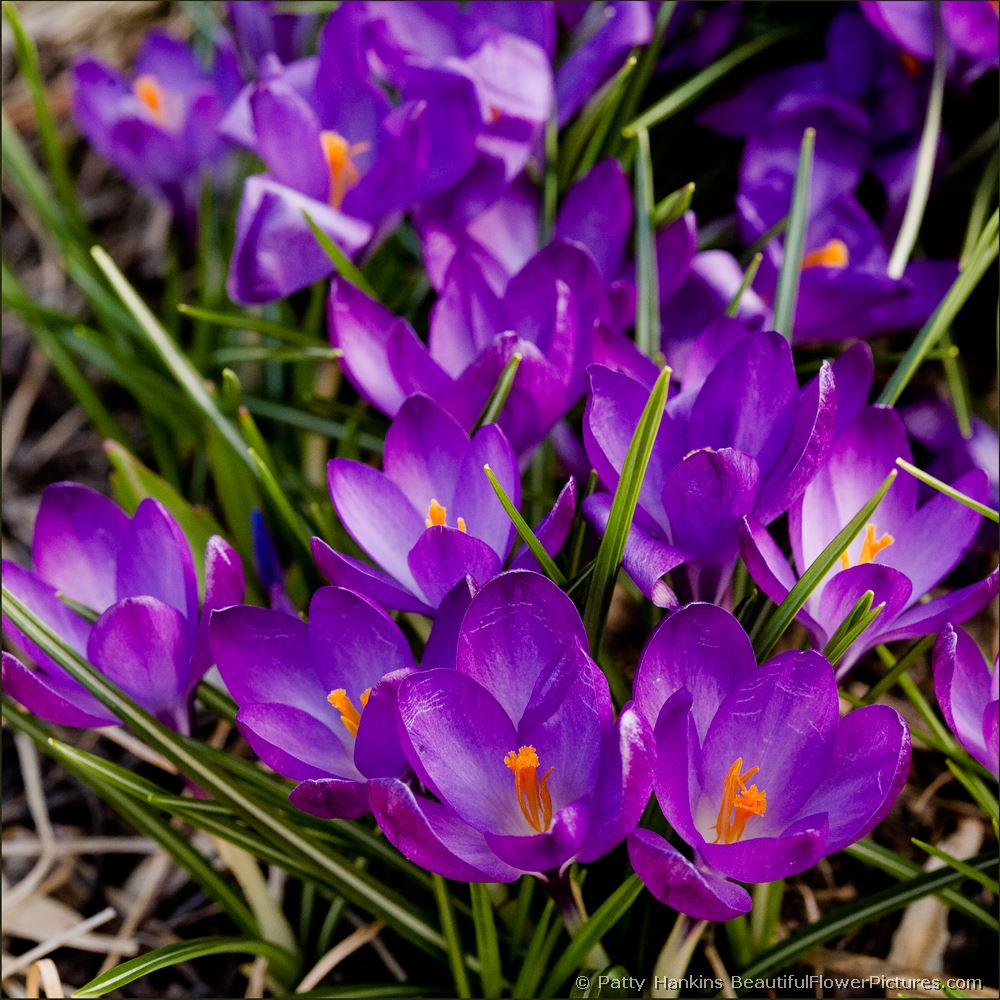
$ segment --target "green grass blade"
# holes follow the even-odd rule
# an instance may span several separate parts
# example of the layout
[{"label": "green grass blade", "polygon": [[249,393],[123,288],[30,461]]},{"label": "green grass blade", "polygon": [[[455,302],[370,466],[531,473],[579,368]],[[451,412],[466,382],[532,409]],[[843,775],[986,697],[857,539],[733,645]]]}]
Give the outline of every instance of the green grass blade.
[{"label": "green grass blade", "polygon": [[117,965],[75,991],[74,996],[80,998],[100,997],[159,970],[207,956],[223,954],[248,954],[267,959],[271,969],[279,979],[290,982],[296,973],[296,961],[286,950],[270,942],[248,938],[222,937],[204,937],[168,945]]},{"label": "green grass blade", "polygon": [[544,168],[542,186],[542,211],[540,221],[540,245],[544,246],[550,241],[554,233],[559,189],[558,183],[559,129],[554,106],[546,123],[544,138]]},{"label": "green grass blade", "polygon": [[[550,937],[550,931],[562,933],[562,926],[558,921],[553,925],[556,910],[554,901],[550,899],[546,904],[538,921],[533,930],[520,972],[512,990],[512,996],[518,998],[538,996],[539,985],[557,936]],[[550,940],[551,948],[545,950]]]},{"label": "green grass blade", "polygon": [[257,332],[296,346],[314,348],[318,345],[316,339],[298,331],[250,314],[239,314],[212,310],[181,303],[176,307],[181,314],[194,320],[226,328]]},{"label": "green grass blade", "polygon": [[872,608],[874,592],[869,590],[860,598],[851,611],[831,637],[822,654],[835,666],[860,635],[868,629],[885,607],[885,601]]},{"label": "green grass blade", "polygon": [[[919,899],[955,885],[965,878],[963,874],[948,867],[920,875],[843,907],[792,935],[759,957],[740,974],[746,980],[763,978],[775,971],[784,968],[801,955],[833,939],[900,909]],[[998,865],[995,853],[984,853],[971,860],[969,866],[979,871],[987,871]]]},{"label": "green grass blade", "polygon": [[763,253],[758,251],[752,256],[746,269],[740,286],[725,310],[725,315],[729,317],[737,317],[743,296],[751,287],[761,264],[763,257]]},{"label": "green grass blade", "polygon": [[502,411],[513,385],[522,357],[519,352],[515,352],[504,367],[491,393],[473,427],[472,435],[484,425],[496,422]]},{"label": "green grass blade", "polygon": [[492,905],[486,884],[480,883],[470,883],[469,888],[471,896],[472,909],[479,959],[482,996],[488,1000],[499,997],[503,988],[503,981],[498,940]]},{"label": "green grass blade", "polygon": [[804,605],[809,596],[836,563],[844,551],[863,528],[879,505],[894,481],[898,473],[892,470],[875,493],[824,549],[789,592],[762,629],[755,644],[758,662],[763,662]]},{"label": "green grass blade", "polygon": [[447,945],[448,959],[454,982],[457,997],[465,999],[472,995],[464,963],[462,947],[448,883],[440,876],[435,874],[433,878],[433,885],[442,931]]},{"label": "green grass blade", "polygon": [[983,872],[968,865],[962,860],[957,858],[933,845],[914,837],[910,839],[913,844],[963,875],[977,882],[995,895],[1000,894],[1000,883],[990,877]]},{"label": "green grass blade", "polygon": [[560,988],[571,975],[582,966],[588,956],[604,935],[614,927],[635,902],[644,887],[637,875],[631,874],[622,882],[580,927],[573,936],[569,947],[565,950],[544,982],[539,995],[545,997],[555,996]]},{"label": "green grass blade", "polygon": [[681,218],[691,205],[696,187],[695,182],[690,182],[668,195],[655,205],[651,214],[653,226],[657,228],[669,225]]},{"label": "green grass blade", "polygon": [[592,656],[597,656],[613,592],[645,473],[661,422],[667,398],[671,368],[664,367],[654,385],[631,440],[626,456],[604,534],[598,549],[583,616]]},{"label": "green grass blade", "polygon": [[899,678],[909,670],[914,664],[934,643],[936,637],[932,635],[922,639],[907,651],[905,655],[899,658],[886,674],[867,691],[860,702],[861,706],[875,703],[882,695],[896,684]]},{"label": "green grass blade", "polygon": [[377,300],[378,296],[373,288],[359,268],[354,264],[334,241],[316,224],[307,211],[303,210],[303,215],[315,238],[333,265],[338,275],[370,297]]},{"label": "green grass blade", "polygon": [[650,129],[671,117],[689,104],[742,63],[780,42],[786,40],[802,30],[799,26],[780,28],[754,39],[718,60],[657,102],[631,122],[623,129],[622,134],[625,138],[633,138],[640,128]]},{"label": "green grass blade", "polygon": [[484,465],[484,471],[498,499],[517,530],[521,538],[530,549],[548,576],[561,588],[565,585],[565,577],[549,555],[528,524],[510,499],[488,464]]},{"label": "green grass blade", "polygon": [[793,329],[808,217],[815,139],[815,129],[807,128],[803,134],[783,251],[783,256],[775,293],[773,327],[791,343],[793,336]]},{"label": "green grass blade", "polygon": [[983,276],[990,270],[1000,251],[998,236],[1000,212],[995,210],[980,236],[969,263],[959,274],[943,299],[921,329],[876,401],[887,406],[894,406],[905,388],[929,353],[948,329],[956,316]]},{"label": "green grass blade", "polygon": [[901,458],[896,458],[896,465],[922,482],[930,486],[937,491],[948,496],[982,515],[995,523],[1000,523],[1000,513],[986,505],[977,501],[946,483],[921,470],[909,462]]},{"label": "green grass blade", "polygon": [[643,128],[635,133],[638,155],[635,168],[635,245],[637,296],[636,313],[636,342],[639,349],[648,357],[654,358],[660,352],[660,328],[659,295],[656,248],[652,217],[654,192],[653,187],[653,174],[648,132]]}]

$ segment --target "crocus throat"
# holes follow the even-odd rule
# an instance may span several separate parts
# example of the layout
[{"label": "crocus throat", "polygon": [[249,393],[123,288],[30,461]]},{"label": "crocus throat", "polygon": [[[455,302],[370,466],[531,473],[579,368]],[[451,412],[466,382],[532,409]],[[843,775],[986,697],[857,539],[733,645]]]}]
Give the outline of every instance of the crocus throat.
[{"label": "crocus throat", "polygon": [[157,123],[163,124],[165,120],[165,108],[164,93],[158,82],[152,75],[144,74],[139,76],[133,81],[132,88],[134,94],[145,107]]},{"label": "crocus throat", "polygon": [[733,762],[728,771],[724,782],[721,805],[715,827],[717,834],[715,842],[727,844],[736,842],[741,838],[749,818],[764,815],[766,811],[766,791],[759,790],[756,784],[749,786],[745,783],[759,771],[759,766],[754,766],[743,772],[743,760],[740,756]]},{"label": "crocus throat", "polygon": [[[425,522],[426,527],[439,526],[446,526],[447,513],[447,509],[439,503],[436,499],[432,499],[429,505],[427,515]],[[456,527],[463,533],[467,532],[466,522],[463,517],[456,518]]]},{"label": "crocus throat", "polygon": [[[856,565],[871,563],[881,551],[893,544],[895,538],[888,532],[876,539],[877,527],[874,523],[868,523],[865,529],[865,535],[859,557]],[[845,550],[840,557],[840,564],[842,569],[851,568],[849,553]]]},{"label": "crocus throat", "polygon": [[552,813],[552,800],[546,784],[554,768],[550,767],[539,780],[537,774],[539,762],[536,750],[533,746],[522,746],[516,751],[510,751],[504,758],[505,765],[514,772],[515,786],[519,805],[524,817],[533,829],[540,833],[546,832],[551,827]]},{"label": "crocus throat", "polygon": [[841,239],[833,238],[821,247],[806,253],[803,258],[801,266],[803,270],[816,267],[822,267],[840,269],[845,268],[849,262],[849,252],[845,243]]},{"label": "crocus throat", "polygon": [[345,689],[335,689],[328,694],[327,700],[340,714],[341,721],[351,736],[356,738],[361,719],[361,714],[368,702],[371,692],[370,687],[360,695],[361,711],[356,708],[347,694]]},{"label": "crocus throat", "polygon": [[322,131],[320,137],[324,156],[330,175],[330,188],[329,201],[332,207],[339,209],[348,191],[358,183],[361,175],[352,158],[369,150],[370,144],[366,142],[349,144],[345,138],[336,131]]}]

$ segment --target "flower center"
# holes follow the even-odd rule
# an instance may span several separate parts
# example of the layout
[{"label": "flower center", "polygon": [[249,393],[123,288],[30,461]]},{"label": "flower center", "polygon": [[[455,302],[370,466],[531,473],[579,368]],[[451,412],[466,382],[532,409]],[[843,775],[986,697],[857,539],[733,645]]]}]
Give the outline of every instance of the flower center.
[{"label": "flower center", "polygon": [[743,772],[743,760],[740,756],[733,762],[728,771],[724,783],[721,803],[715,827],[717,834],[715,843],[734,843],[742,837],[747,822],[751,817],[764,815],[766,811],[766,791],[759,790],[756,784],[749,786],[745,783],[759,771],[759,766],[754,766]]},{"label": "flower center", "polygon": [[[868,523],[865,529],[865,535],[859,557],[855,565],[870,563],[874,560],[875,556],[894,542],[894,537],[888,533],[883,534],[880,538],[876,538],[877,526],[873,523]],[[845,550],[840,557],[840,564],[842,569],[851,568],[849,553]]]},{"label": "flower center", "polygon": [[552,817],[552,800],[546,784],[554,768],[550,767],[539,780],[537,774],[539,762],[536,750],[533,746],[523,746],[518,750],[509,752],[504,758],[505,765],[514,772],[515,786],[519,805],[526,820],[534,830],[540,833],[545,832],[550,828]]},{"label": "flower center", "polygon": [[336,689],[331,691],[327,697],[328,702],[339,712],[341,721],[351,736],[356,738],[361,719],[361,714],[368,702],[371,692],[371,687],[360,694],[361,711],[356,708],[347,694],[345,689]]},{"label": "flower center", "polygon": [[145,107],[156,122],[162,125],[165,121],[165,103],[163,90],[153,75],[142,74],[133,81],[132,88],[134,94]]},{"label": "flower center", "polygon": [[849,262],[849,253],[846,244],[840,239],[832,238],[825,245],[809,252],[804,255],[801,266],[803,270],[815,267],[822,267],[840,269],[845,268]]},{"label": "flower center", "polygon": [[361,175],[352,158],[369,150],[370,144],[366,142],[349,144],[345,138],[336,131],[323,131],[320,136],[323,152],[330,174],[330,188],[329,201],[332,207],[339,209],[347,192],[359,182]]},{"label": "flower center", "polygon": [[[447,509],[432,498],[428,508],[427,516],[425,520],[426,527],[439,526],[446,526]],[[466,533],[467,531],[466,523],[463,517],[458,517],[456,521],[456,526],[461,532]]]}]

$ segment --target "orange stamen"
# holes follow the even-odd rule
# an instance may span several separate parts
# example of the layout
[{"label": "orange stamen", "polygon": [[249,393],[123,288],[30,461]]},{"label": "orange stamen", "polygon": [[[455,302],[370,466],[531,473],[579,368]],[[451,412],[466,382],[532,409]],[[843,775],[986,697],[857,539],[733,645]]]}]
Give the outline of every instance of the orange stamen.
[{"label": "orange stamen", "polygon": [[361,175],[352,158],[369,150],[370,144],[366,142],[349,144],[345,138],[335,131],[323,131],[320,136],[323,152],[330,174],[330,188],[329,201],[332,207],[339,209],[348,191],[358,183]]},{"label": "orange stamen", "polygon": [[361,713],[367,704],[371,694],[370,687],[360,695],[361,711],[356,708],[344,689],[335,689],[328,694],[327,700],[340,714],[341,721],[352,737],[356,737],[361,719]]},{"label": "orange stamen", "polygon": [[[865,535],[856,565],[871,563],[881,551],[893,544],[895,537],[888,533],[883,534],[880,538],[876,538],[877,526],[870,522],[865,529]],[[840,564],[842,569],[851,568],[849,553],[845,550],[840,557]]]},{"label": "orange stamen", "polygon": [[[432,497],[425,520],[426,527],[439,526],[446,526],[447,513],[447,509]],[[456,518],[456,526],[462,533],[467,533],[466,523],[463,517]]]},{"label": "orange stamen", "polygon": [[715,843],[735,843],[742,837],[746,825],[750,817],[764,815],[766,811],[766,791],[760,790],[756,784],[749,786],[745,783],[759,772],[759,766],[754,766],[743,772],[743,759],[740,757],[735,760],[728,770],[724,783],[721,803],[715,827],[717,834]]},{"label": "orange stamen", "polygon": [[920,75],[921,69],[921,62],[914,56],[910,53],[905,51],[899,51],[899,61],[906,73],[912,77],[916,77]]},{"label": "orange stamen", "polygon": [[550,767],[539,781],[537,774],[539,762],[536,750],[533,746],[523,746],[518,750],[509,752],[504,758],[505,765],[514,772],[515,786],[519,805],[524,817],[531,827],[540,833],[545,832],[550,828],[553,810],[551,796],[547,786],[548,780],[554,769]]},{"label": "orange stamen", "polygon": [[134,94],[147,109],[157,122],[163,124],[165,117],[165,104],[163,91],[158,82],[154,77],[148,74],[142,74],[133,81],[132,88]]},{"label": "orange stamen", "polygon": [[803,270],[815,267],[822,267],[842,269],[849,263],[849,253],[846,244],[840,239],[832,238],[825,245],[804,255],[801,266]]}]

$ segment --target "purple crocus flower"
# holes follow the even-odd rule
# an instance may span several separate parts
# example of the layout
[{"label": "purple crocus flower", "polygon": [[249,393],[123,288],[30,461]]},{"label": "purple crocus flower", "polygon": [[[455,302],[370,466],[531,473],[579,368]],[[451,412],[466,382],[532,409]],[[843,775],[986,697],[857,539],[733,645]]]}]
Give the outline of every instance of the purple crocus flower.
[{"label": "purple crocus flower", "polygon": [[[938,492],[927,502],[918,506],[918,482],[901,472],[867,526],[815,590],[798,616],[818,647],[823,646],[867,590],[874,591],[874,604],[885,602],[885,609],[845,655],[838,668],[842,674],[873,645],[931,634],[950,622],[962,622],[983,608],[997,593],[997,574],[921,604],[922,599],[949,574],[972,543],[979,526],[980,514]],[[894,467],[897,456],[913,461],[903,422],[894,410],[881,406],[865,407],[840,433],[825,464],[788,513],[794,570],[757,518],[748,517],[743,527],[742,554],[751,576],[770,598],[780,603],[797,579],[871,496]],[[987,495],[986,475],[977,468],[958,478],[954,487],[983,503]]]},{"label": "purple crocus flower", "polygon": [[218,171],[229,144],[217,132],[221,119],[242,84],[234,50],[227,39],[217,41],[212,69],[204,69],[186,43],[161,32],[150,32],[137,58],[131,79],[88,55],[78,60],[73,69],[73,113],[78,126],[101,155],[114,164],[131,183],[165,200],[184,225],[194,226],[202,170]]},{"label": "purple crocus flower", "polygon": [[284,63],[306,56],[306,50],[316,25],[316,15],[279,13],[271,0],[228,0],[226,10],[235,40],[244,60],[249,77],[254,77],[264,57],[273,53]]},{"label": "purple crocus flower", "polygon": [[[185,733],[189,730],[191,702],[195,687],[212,663],[207,622],[212,610],[242,601],[245,583],[240,558],[224,540],[214,535],[206,546],[204,596],[199,611],[199,585],[190,547],[176,521],[158,500],[144,499],[131,518],[107,498],[77,483],[58,483],[45,489],[36,519],[33,546],[34,571],[3,561],[4,584],[39,618],[113,682],[164,723]],[[37,669],[31,669],[11,654],[3,653],[3,689],[41,718],[63,725],[87,727],[118,724],[118,719],[4,617],[5,632]]]},{"label": "purple crocus flower", "polygon": [[[333,550],[319,539],[313,539],[313,552],[321,571],[332,582],[369,596],[383,606],[433,616],[443,606],[458,615],[445,598],[469,576],[480,586],[499,572],[512,546],[515,530],[482,470],[487,463],[516,507],[520,505],[520,478],[516,458],[500,427],[490,423],[470,437],[452,417],[428,397],[417,394],[404,402],[386,435],[382,472],[355,460],[335,459],[329,465],[329,487],[333,505],[347,532],[375,563],[377,569]],[[569,529],[575,506],[575,484],[570,480],[551,511],[535,532],[551,555],[559,549]],[[517,566],[537,566],[527,548],[514,559]]]},{"label": "purple crocus flower", "polygon": [[411,861],[445,877],[464,881],[511,882],[525,872],[554,875],[573,861],[588,862],[605,854],[633,829],[650,797],[650,733],[631,703],[614,719],[606,677],[586,653],[586,636],[576,606],[554,584],[538,574],[520,571],[495,577],[472,599],[459,633],[454,669],[430,669],[405,677],[397,692],[400,740],[410,766],[429,796],[401,779],[380,779],[368,785],[372,808],[381,830]]},{"label": "purple crocus flower", "polygon": [[995,657],[992,669],[974,641],[964,630],[948,625],[936,641],[932,655],[935,693],[949,727],[966,750],[997,778],[1000,767],[1000,758],[998,709],[1000,693],[1000,661]]},{"label": "purple crocus flower", "polygon": [[[800,390],[789,345],[777,332],[749,333],[735,320],[707,330],[686,364],[684,390],[669,399],[647,468],[622,564],[642,592],[659,606],[672,607],[684,599],[724,600],[739,548],[739,522],[749,513],[765,524],[781,515],[802,492],[826,457],[833,435],[835,414],[834,379],[826,363],[815,380]],[[584,420],[584,439],[590,461],[609,490],[616,486],[629,444],[648,397],[648,388],[626,374],[595,365],[590,370],[591,388]],[[584,514],[602,532],[611,509],[611,493],[595,493],[584,502]],[[663,576],[681,568],[668,585]]]},{"label": "purple crocus flower", "polygon": [[629,836],[629,854],[636,871],[657,899],[694,918],[723,921],[751,910],[750,895],[734,882],[765,883],[798,873],[867,834],[890,810],[908,774],[911,754],[909,731],[897,711],[879,704],[839,717],[837,684],[830,664],[816,651],[783,653],[757,668],[750,640],[732,614],[711,604],[691,604],[675,612],[654,631],[641,657],[635,680],[635,706],[655,729],[656,762],[653,787],[664,816],[693,853],[691,860],[651,830],[638,829]]},{"label": "purple crocus flower", "polygon": [[355,593],[335,587],[323,587],[311,599],[308,624],[281,611],[245,606],[231,607],[212,615],[211,645],[222,679],[239,706],[236,724],[257,755],[276,772],[302,783],[292,792],[291,801],[306,811],[331,818],[353,818],[368,812],[368,778],[401,776],[408,770],[395,732],[395,689],[415,665],[408,644],[396,624],[380,609]]}]

